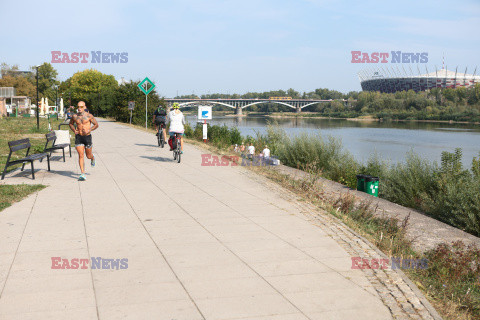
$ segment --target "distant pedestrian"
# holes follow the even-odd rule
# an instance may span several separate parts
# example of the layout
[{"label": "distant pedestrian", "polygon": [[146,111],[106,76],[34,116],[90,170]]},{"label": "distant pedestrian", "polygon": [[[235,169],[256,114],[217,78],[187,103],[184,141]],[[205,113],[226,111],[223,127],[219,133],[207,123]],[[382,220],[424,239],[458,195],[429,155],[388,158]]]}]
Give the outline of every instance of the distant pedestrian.
[{"label": "distant pedestrian", "polygon": [[240,151],[241,153],[245,152],[245,146],[243,141],[240,147]]},{"label": "distant pedestrian", "polygon": [[255,154],[255,146],[254,148],[253,144],[252,142],[248,148],[248,155],[249,159],[253,159],[253,158]]},{"label": "distant pedestrian", "polygon": [[238,144],[235,144],[233,152],[234,151],[236,153],[240,152],[239,151],[239,149]]},{"label": "distant pedestrian", "polygon": [[70,108],[68,108],[68,110],[66,114],[66,118],[67,120],[71,119],[74,113],[73,106],[70,106]]},{"label": "distant pedestrian", "polygon": [[262,151],[264,159],[265,158],[269,158],[270,156],[270,148],[269,150],[267,145],[265,145],[265,147],[263,151]]}]

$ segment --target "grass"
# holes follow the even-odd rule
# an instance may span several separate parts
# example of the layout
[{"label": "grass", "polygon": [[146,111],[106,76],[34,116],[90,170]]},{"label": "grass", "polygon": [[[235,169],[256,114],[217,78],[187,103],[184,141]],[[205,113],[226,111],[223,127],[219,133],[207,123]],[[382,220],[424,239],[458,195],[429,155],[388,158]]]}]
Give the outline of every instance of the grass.
[{"label": "grass", "polygon": [[19,201],[23,199],[32,193],[39,191],[47,186],[41,185],[30,185],[22,184],[20,185],[0,185],[0,211],[1,211],[10,206],[14,203]]},{"label": "grass", "polygon": [[[40,127],[38,131],[36,124],[36,118],[27,118],[20,117],[16,118],[0,118],[0,169],[2,173],[9,153],[8,141],[11,141],[25,138],[29,138],[32,145],[29,153],[35,153],[42,152],[46,141],[45,134],[49,132],[48,127],[48,120],[45,118],[40,118]],[[12,159],[18,159],[24,156],[27,150],[21,150],[12,154]],[[50,122],[53,129],[57,129],[59,124],[64,121],[54,119],[50,119]],[[20,164],[7,168],[7,173],[22,165]]]}]

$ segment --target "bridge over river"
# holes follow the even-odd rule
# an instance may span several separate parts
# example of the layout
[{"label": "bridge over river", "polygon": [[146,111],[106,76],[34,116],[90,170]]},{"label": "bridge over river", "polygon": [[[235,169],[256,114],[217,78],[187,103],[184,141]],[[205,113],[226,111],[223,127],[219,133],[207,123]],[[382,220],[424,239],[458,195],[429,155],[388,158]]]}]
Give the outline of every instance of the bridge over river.
[{"label": "bridge over river", "polygon": [[178,103],[182,107],[204,105],[220,105],[235,109],[235,114],[240,115],[242,114],[242,109],[255,105],[264,104],[278,104],[286,106],[296,110],[296,112],[301,112],[302,109],[309,106],[321,103],[336,101],[340,101],[345,104],[350,101],[343,99],[330,99],[326,100],[316,99],[271,99],[273,98],[265,99],[221,99],[223,98],[215,99],[183,99],[167,98],[165,100],[170,107],[173,103]]}]

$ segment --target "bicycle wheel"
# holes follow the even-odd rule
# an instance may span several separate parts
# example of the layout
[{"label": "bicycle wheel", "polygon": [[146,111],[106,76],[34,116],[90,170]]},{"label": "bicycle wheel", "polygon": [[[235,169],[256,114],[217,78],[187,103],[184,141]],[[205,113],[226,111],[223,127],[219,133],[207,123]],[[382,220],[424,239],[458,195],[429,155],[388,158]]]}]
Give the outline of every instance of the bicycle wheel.
[{"label": "bicycle wheel", "polygon": [[178,152],[177,163],[180,163],[181,159],[181,152]]},{"label": "bicycle wheel", "polygon": [[158,146],[161,146],[161,141],[162,139],[160,135],[161,135],[161,132],[159,131],[158,130],[157,135]]},{"label": "bicycle wheel", "polygon": [[175,161],[177,157],[177,153],[175,149],[173,152],[173,158]]},{"label": "bicycle wheel", "polygon": [[160,142],[161,149],[162,148],[164,148],[165,142],[164,138],[163,140],[163,134]]}]

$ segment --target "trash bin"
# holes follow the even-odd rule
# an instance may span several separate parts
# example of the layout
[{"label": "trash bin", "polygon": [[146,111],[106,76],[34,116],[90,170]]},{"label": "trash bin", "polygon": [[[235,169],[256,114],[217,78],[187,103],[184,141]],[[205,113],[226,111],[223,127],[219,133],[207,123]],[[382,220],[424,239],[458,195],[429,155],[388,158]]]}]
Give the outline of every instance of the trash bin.
[{"label": "trash bin", "polygon": [[365,192],[376,197],[378,197],[379,179],[380,178],[376,177],[366,176],[365,181]]},{"label": "trash bin", "polygon": [[356,190],[360,191],[365,192],[365,180],[366,176],[362,174],[358,174],[360,175],[356,175],[357,181],[357,186]]}]

